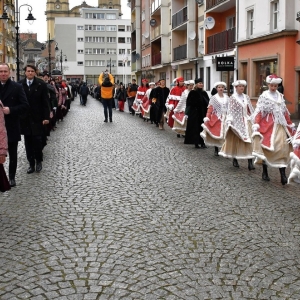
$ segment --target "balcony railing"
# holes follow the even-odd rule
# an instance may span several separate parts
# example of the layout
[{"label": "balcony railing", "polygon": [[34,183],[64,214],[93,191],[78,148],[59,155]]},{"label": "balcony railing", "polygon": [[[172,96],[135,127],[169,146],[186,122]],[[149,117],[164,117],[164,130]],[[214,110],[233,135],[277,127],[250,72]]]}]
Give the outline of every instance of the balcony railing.
[{"label": "balcony railing", "polygon": [[223,2],[227,1],[225,0],[206,0],[206,10],[208,10],[215,6],[216,6],[222,3]]},{"label": "balcony railing", "polygon": [[178,26],[186,22],[187,22],[187,7],[184,7],[183,9],[179,11],[175,14],[172,17],[172,29],[177,27]]},{"label": "balcony railing", "polygon": [[213,53],[226,50],[232,49],[234,48],[235,36],[235,32],[236,28],[233,28],[228,30],[218,33],[207,38],[208,47],[207,50],[207,54]]},{"label": "balcony railing", "polygon": [[152,66],[156,65],[161,64],[161,53],[156,53],[158,54],[153,54],[152,57]]},{"label": "balcony railing", "polygon": [[161,35],[161,26],[159,25],[157,26],[151,30],[151,40],[156,38],[157,37]]},{"label": "balcony railing", "polygon": [[184,45],[183,45],[173,49],[174,50],[173,54],[174,52],[174,61],[187,58],[187,44],[186,44]]}]

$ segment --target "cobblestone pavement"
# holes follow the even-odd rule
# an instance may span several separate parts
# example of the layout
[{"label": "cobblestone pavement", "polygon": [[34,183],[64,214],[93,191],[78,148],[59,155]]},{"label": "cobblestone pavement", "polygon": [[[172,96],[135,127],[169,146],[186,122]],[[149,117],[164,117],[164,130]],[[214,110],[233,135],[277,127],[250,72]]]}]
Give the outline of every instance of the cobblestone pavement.
[{"label": "cobblestone pavement", "polygon": [[87,107],[80,107],[78,97],[72,104],[70,113],[51,136],[44,153],[45,157],[42,173],[26,174],[27,164],[24,158],[24,145],[20,145],[20,162],[16,180],[18,186],[0,197],[0,299],[169,299],[300,299],[300,186],[280,186],[279,170],[270,170],[271,183],[261,181],[261,167],[249,173],[244,161],[239,169],[234,168],[230,160],[213,156],[213,148],[196,149],[191,145],[187,145],[170,130],[160,131],[152,125],[126,113],[114,112],[113,123],[103,123],[103,109],[99,102],[89,97]]}]

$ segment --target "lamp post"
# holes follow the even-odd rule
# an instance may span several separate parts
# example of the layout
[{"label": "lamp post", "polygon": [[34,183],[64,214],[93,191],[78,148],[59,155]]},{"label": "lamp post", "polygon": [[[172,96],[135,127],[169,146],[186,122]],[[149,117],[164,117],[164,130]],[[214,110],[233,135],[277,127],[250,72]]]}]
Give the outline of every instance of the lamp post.
[{"label": "lamp post", "polygon": [[[29,21],[30,24],[32,24],[34,20],[36,20],[33,16],[31,12],[32,12],[32,6],[28,4],[23,4],[19,6],[18,5],[18,0],[15,1],[16,5],[14,11],[14,21],[16,32],[16,46],[17,54],[16,58],[17,72],[17,81],[21,80],[20,79],[20,59],[19,54],[20,56],[19,47],[19,43],[20,41],[19,36],[20,12],[20,8],[23,6],[27,6],[28,8],[29,13],[26,19],[25,20]],[[0,18],[1,19],[8,20],[9,18],[6,9],[8,6],[9,5],[4,5],[3,10],[3,14]]]},{"label": "lamp post", "polygon": [[[48,44],[48,70],[50,77],[51,75],[51,43],[55,40],[51,39],[50,38],[50,32],[48,36],[48,41],[44,42]],[[55,47],[55,51],[58,51],[59,50],[58,45],[56,42]],[[43,44],[41,48],[41,50],[44,50],[45,48],[45,44]]]},{"label": "lamp post", "polygon": [[61,49],[59,58],[60,64],[61,73],[63,74],[63,67],[62,62],[63,64],[63,57],[65,57],[65,60],[64,61],[67,62],[67,56],[64,54],[63,53]]},{"label": "lamp post", "polygon": [[111,58],[110,57],[109,64],[106,66],[110,68],[110,75],[111,73],[111,66],[112,66],[111,62]]}]

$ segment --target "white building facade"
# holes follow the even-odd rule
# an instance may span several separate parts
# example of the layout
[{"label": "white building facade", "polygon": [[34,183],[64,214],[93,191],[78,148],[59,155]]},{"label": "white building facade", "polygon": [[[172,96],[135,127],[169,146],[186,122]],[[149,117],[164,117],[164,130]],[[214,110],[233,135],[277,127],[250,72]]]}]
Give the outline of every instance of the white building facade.
[{"label": "white building facade", "polygon": [[118,9],[88,8],[82,8],[80,18],[76,17],[55,17],[55,39],[63,53],[63,76],[71,81],[85,81],[91,84],[97,84],[99,75],[103,71],[108,70],[115,78],[115,82],[122,82],[126,84],[131,81],[131,23],[129,19],[122,19]]}]

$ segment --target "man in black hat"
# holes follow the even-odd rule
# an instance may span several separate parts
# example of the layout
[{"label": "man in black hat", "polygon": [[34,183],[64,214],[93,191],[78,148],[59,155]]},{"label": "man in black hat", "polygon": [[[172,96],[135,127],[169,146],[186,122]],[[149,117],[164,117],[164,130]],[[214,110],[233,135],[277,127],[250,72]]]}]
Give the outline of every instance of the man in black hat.
[{"label": "man in black hat", "polygon": [[194,144],[196,148],[207,148],[202,137],[201,138],[200,133],[203,129],[201,125],[203,122],[203,120],[206,116],[209,99],[207,92],[203,90],[203,86],[204,86],[202,78],[197,78],[199,79],[195,79],[196,88],[189,93],[187,100],[185,113],[188,116],[187,125],[184,144]]}]

